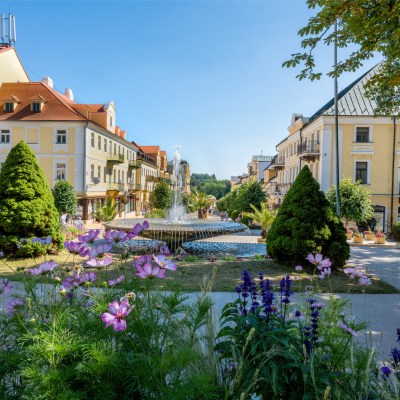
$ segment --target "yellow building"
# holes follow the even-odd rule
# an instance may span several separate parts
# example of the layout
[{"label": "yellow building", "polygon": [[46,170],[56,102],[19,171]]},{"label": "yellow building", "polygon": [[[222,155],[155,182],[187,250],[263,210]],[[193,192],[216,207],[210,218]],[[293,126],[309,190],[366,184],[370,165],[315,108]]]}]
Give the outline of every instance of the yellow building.
[{"label": "yellow building", "polygon": [[29,82],[3,83],[0,87],[0,167],[6,158],[10,149],[20,141],[24,141],[30,145],[46,175],[50,188],[54,187],[57,180],[64,179],[73,184],[79,199],[79,211],[85,221],[91,218],[98,201],[103,204],[107,196],[113,196],[120,205],[120,212],[122,212],[122,203],[127,203],[125,210],[129,213],[141,208],[137,194],[142,188],[138,186],[136,169],[141,169],[137,159],[138,147],[125,139],[126,133],[116,126],[116,113],[114,103],[102,104],[79,104],[74,102],[72,91],[68,88],[63,95],[54,90],[51,78],[46,78],[41,82]]},{"label": "yellow building", "polygon": [[15,48],[6,44],[0,44],[0,84],[4,82],[30,82],[29,78],[15,50]]},{"label": "yellow building", "polygon": [[[339,176],[361,181],[371,192],[371,199],[375,209],[376,229],[388,230],[392,224],[396,222],[400,215],[399,202],[400,176],[398,172],[400,164],[399,128],[391,117],[374,117],[375,102],[367,99],[364,93],[364,85],[375,72],[377,65],[340,92],[338,98],[339,122]],[[336,182],[334,134],[334,104],[332,99],[308,119],[299,114],[293,114],[289,128],[289,135],[276,146],[278,153],[272,161],[266,176],[271,201],[279,205],[283,197],[304,165],[308,165],[315,178],[320,184],[321,190],[325,191]]]}]

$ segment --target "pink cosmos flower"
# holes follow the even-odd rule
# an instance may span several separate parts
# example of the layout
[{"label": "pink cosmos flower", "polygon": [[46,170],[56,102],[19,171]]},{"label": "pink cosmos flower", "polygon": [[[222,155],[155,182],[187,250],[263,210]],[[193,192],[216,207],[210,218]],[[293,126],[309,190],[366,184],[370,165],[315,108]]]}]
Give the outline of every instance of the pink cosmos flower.
[{"label": "pink cosmos flower", "polygon": [[100,268],[110,266],[108,265],[112,264],[113,260],[111,257],[105,257],[107,258],[96,259],[98,258],[93,258],[87,261],[86,260],[86,265],[90,267],[96,268]]},{"label": "pink cosmos flower", "polygon": [[43,275],[47,273],[52,271],[54,268],[58,266],[58,264],[53,261],[52,259],[52,261],[41,263],[39,267],[27,270],[28,273],[32,275],[38,275],[42,274]]},{"label": "pink cosmos flower", "polygon": [[13,286],[12,282],[7,279],[4,278],[0,280],[0,295],[4,295],[10,292],[14,286]]},{"label": "pink cosmos flower", "polygon": [[137,223],[133,229],[128,233],[130,239],[134,238],[135,237],[141,232],[144,230],[146,230],[149,228],[149,224],[148,221],[144,221],[142,225],[139,223]]},{"label": "pink cosmos flower", "polygon": [[175,271],[177,268],[176,264],[174,263],[169,259],[167,259],[165,255],[161,255],[155,256],[153,254],[153,258],[156,263],[157,264],[163,269],[167,269],[173,271]]},{"label": "pink cosmos flower", "polygon": [[78,235],[78,240],[85,243],[89,243],[93,244],[98,237],[100,230],[98,229],[94,230],[89,230],[89,232],[85,235]]},{"label": "pink cosmos flower", "polygon": [[295,266],[295,269],[296,271],[300,271],[304,268],[300,265],[296,265],[298,266]]},{"label": "pink cosmos flower", "polygon": [[321,253],[317,253],[314,257],[314,255],[310,253],[306,258],[310,263],[314,265],[321,271],[325,268],[327,268],[331,267],[332,263],[330,259],[328,258],[326,258],[324,259]]},{"label": "pink cosmos flower", "polygon": [[339,322],[338,320],[338,326],[343,329],[349,333],[354,337],[358,337],[359,335],[359,333],[358,333],[349,327],[340,320]]},{"label": "pink cosmos flower", "polygon": [[122,300],[120,305],[117,300],[113,300],[115,301],[109,304],[109,312],[102,313],[102,321],[106,323],[106,327],[113,325],[114,327],[114,331],[122,331],[126,330],[126,322],[124,318],[132,311],[133,307],[128,304],[125,300]]},{"label": "pink cosmos flower", "polygon": [[166,269],[160,268],[160,266],[154,266],[150,263],[147,263],[142,266],[136,266],[137,271],[138,271],[135,275],[141,279],[151,279],[158,278],[165,279],[166,277]]},{"label": "pink cosmos flower", "polygon": [[22,306],[25,304],[24,301],[21,300],[17,298],[13,298],[13,299],[9,301],[6,305],[6,309],[8,314],[12,314],[17,310],[15,309]]},{"label": "pink cosmos flower", "polygon": [[113,280],[109,280],[108,283],[109,286],[113,286],[118,284],[122,282],[125,278],[125,275],[121,274],[120,276]]},{"label": "pink cosmos flower", "polygon": [[358,281],[360,285],[366,286],[367,285],[371,285],[372,283],[369,277],[365,275],[360,277],[359,277]]},{"label": "pink cosmos flower", "polygon": [[136,257],[135,256],[134,261],[133,263],[136,268],[140,267],[144,267],[142,266],[148,263],[151,263],[152,257],[149,255],[142,255],[144,256]]},{"label": "pink cosmos flower", "polygon": [[104,257],[106,253],[108,253],[112,248],[112,246],[108,244],[100,244],[96,246],[90,251],[89,258],[91,259]]},{"label": "pink cosmos flower", "polygon": [[64,244],[65,249],[67,249],[70,253],[75,255],[79,255],[82,257],[84,257],[89,254],[90,250],[86,247],[85,243],[79,242],[69,241],[65,241]]},{"label": "pink cosmos flower", "polygon": [[110,231],[112,230],[106,230],[106,232],[104,238],[110,243],[115,243],[124,242],[130,238],[130,237],[129,233],[125,233],[124,231],[120,230]]}]

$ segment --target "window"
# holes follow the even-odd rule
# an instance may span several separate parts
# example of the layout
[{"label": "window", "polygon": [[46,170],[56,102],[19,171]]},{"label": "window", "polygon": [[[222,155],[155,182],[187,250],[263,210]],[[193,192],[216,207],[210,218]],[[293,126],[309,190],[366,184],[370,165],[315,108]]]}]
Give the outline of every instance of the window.
[{"label": "window", "polygon": [[4,105],[4,111],[8,113],[14,112],[14,103],[10,102],[6,102]]},{"label": "window", "polygon": [[102,167],[98,166],[98,171],[97,176],[100,182],[101,178],[101,168]]},{"label": "window", "polygon": [[104,169],[103,174],[104,172],[103,176],[103,180],[105,184],[106,183],[107,177],[107,169],[105,166]]},{"label": "window", "polygon": [[39,102],[35,102],[31,103],[31,111],[34,112],[40,112],[41,110],[41,103]]},{"label": "window", "polygon": [[116,172],[114,169],[113,174],[113,182],[116,183]]},{"label": "window", "polygon": [[94,174],[94,166],[95,165],[91,164],[91,179],[93,182]]},{"label": "window", "polygon": [[104,139],[104,151],[107,152],[107,139]]},{"label": "window", "polygon": [[122,173],[122,183],[124,183],[124,180],[125,176],[123,175],[125,175],[123,170]]},{"label": "window", "polygon": [[113,124],[113,119],[111,116],[109,120],[110,122],[111,127]]},{"label": "window", "polygon": [[370,142],[369,133],[369,127],[357,127],[356,130],[356,142],[366,143]]},{"label": "window", "polygon": [[64,163],[56,163],[56,180],[66,180],[66,164]]},{"label": "window", "polygon": [[98,149],[101,150],[101,137],[102,136],[98,135]]},{"label": "window", "polygon": [[116,143],[114,143],[114,155],[118,154],[116,152]]},{"label": "window", "polygon": [[120,177],[120,170],[118,170],[118,183],[120,183],[121,182]]},{"label": "window", "polygon": [[95,146],[94,143],[94,132],[91,132],[91,146],[94,147]]},{"label": "window", "polygon": [[67,135],[66,130],[57,130],[57,134],[56,141],[57,144],[66,144],[67,142]]},{"label": "window", "polygon": [[319,144],[320,142],[320,132],[318,129],[316,139],[316,143]]},{"label": "window", "polygon": [[0,143],[10,143],[10,130],[1,130],[0,141]]},{"label": "window", "polygon": [[356,162],[355,180],[357,181],[360,180],[362,184],[366,184],[368,183],[367,179],[368,167],[368,163],[366,162]]},{"label": "window", "polygon": [[316,165],[315,174],[315,180],[318,181],[319,177],[319,164],[318,162],[314,165]]}]

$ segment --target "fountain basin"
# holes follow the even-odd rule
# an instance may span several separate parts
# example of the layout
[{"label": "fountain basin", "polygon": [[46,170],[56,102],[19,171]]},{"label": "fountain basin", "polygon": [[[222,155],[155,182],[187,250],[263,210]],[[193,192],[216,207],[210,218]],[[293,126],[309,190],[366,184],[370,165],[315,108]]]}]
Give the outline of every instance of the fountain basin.
[{"label": "fountain basin", "polygon": [[227,221],[217,221],[190,219],[184,222],[176,223],[161,219],[154,219],[132,218],[133,219],[115,220],[103,224],[108,229],[112,229],[130,231],[138,223],[143,223],[146,219],[149,223],[149,229],[142,231],[139,235],[143,237],[159,241],[165,242],[172,251],[174,251],[181,246],[183,242],[188,242],[223,235],[231,234],[248,230],[246,225],[239,223]]}]

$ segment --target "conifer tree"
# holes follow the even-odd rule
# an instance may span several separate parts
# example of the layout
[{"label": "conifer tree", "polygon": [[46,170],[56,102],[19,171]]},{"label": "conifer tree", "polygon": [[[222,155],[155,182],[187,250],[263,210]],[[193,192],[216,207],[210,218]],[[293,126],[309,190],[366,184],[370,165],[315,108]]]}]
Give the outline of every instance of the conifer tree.
[{"label": "conifer tree", "polygon": [[0,245],[6,252],[13,252],[17,250],[17,242],[22,238],[42,237],[51,236],[55,245],[59,247],[63,241],[58,213],[54,205],[54,200],[44,174],[31,148],[25,142],[19,142],[10,152],[0,172],[0,233],[1,241]]},{"label": "conifer tree", "polygon": [[59,213],[75,214],[77,210],[77,196],[75,191],[72,185],[68,182],[64,180],[60,180],[56,182],[56,183],[52,192],[54,197],[55,206]]},{"label": "conifer tree", "polygon": [[345,229],[339,218],[331,207],[324,193],[319,190],[319,184],[313,177],[308,167],[304,166],[284,199],[268,234],[268,254],[277,262],[293,266],[300,264],[305,265],[305,258],[310,253],[321,253],[332,260],[333,267],[337,268],[344,265],[350,254],[349,246],[346,240]]}]

